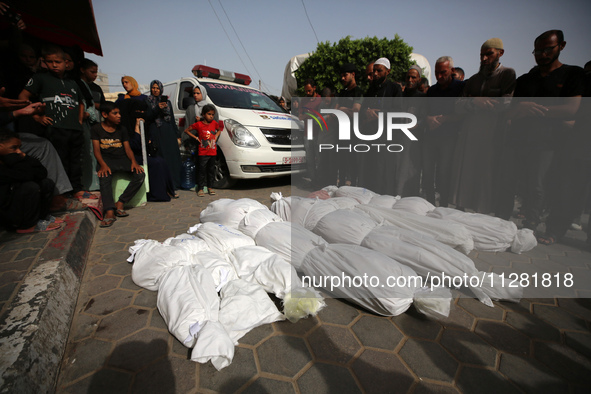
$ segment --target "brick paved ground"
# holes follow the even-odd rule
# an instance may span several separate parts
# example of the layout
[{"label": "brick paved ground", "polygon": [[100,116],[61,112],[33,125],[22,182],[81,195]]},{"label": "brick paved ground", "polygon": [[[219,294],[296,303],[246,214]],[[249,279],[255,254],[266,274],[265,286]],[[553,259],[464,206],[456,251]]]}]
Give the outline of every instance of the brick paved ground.
[{"label": "brick paved ground", "polygon": [[[90,252],[58,384],[58,393],[187,393],[206,392],[287,393],[410,392],[414,393],[582,392],[589,392],[591,385],[591,300],[583,298],[525,299],[518,303],[497,303],[491,309],[470,298],[455,298],[449,318],[439,321],[427,320],[412,309],[400,316],[389,318],[374,315],[340,300],[326,299],[328,306],[319,315],[296,323],[282,322],[259,327],[241,339],[232,364],[218,373],[211,364],[200,365],[189,360],[189,350],[170,335],[156,307],[156,293],[138,287],[131,280],[127,249],[136,239],[148,238],[160,241],[182,233],[198,221],[199,213],[212,198],[198,198],[193,192],[181,192],[181,198],[169,203],[153,203],[131,210],[128,218],[120,219],[109,229],[97,228]],[[480,270],[499,272],[540,264],[549,271],[570,272],[578,278],[591,279],[591,254],[578,247],[555,245],[550,247],[540,246],[525,254],[473,252],[471,256]],[[221,190],[215,198],[252,197],[268,205],[270,191],[282,191],[285,196],[290,194],[288,180],[247,184],[253,189]],[[39,237],[19,241],[31,243],[27,249],[4,245],[0,251],[4,267],[17,261],[26,263],[44,241]]]}]

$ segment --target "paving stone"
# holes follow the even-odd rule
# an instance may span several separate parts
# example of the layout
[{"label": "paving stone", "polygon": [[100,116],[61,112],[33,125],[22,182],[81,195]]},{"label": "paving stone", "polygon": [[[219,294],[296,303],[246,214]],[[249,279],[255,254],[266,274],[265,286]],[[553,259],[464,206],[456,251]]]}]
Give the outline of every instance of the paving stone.
[{"label": "paving stone", "polygon": [[477,258],[472,258],[473,262],[477,270],[483,272],[490,272],[492,268],[492,265]]},{"label": "paving stone", "polygon": [[152,310],[149,326],[153,328],[156,328],[164,330],[168,330],[167,324],[166,323],[162,317],[157,309]]},{"label": "paving stone", "polygon": [[104,275],[105,276],[98,277],[82,284],[82,292],[89,296],[87,297],[92,297],[98,294],[106,292],[117,288],[121,278],[116,276]]},{"label": "paving stone", "polygon": [[586,330],[586,325],[584,320],[572,314],[561,308],[552,306],[540,305],[534,305],[534,314],[538,317],[544,320],[554,326],[561,329],[578,330]]},{"label": "paving stone", "polygon": [[[151,238],[147,232],[144,232],[144,228],[142,226],[141,231],[144,233],[140,234],[136,233],[132,233],[121,235],[117,237],[117,242],[126,245],[129,243],[134,243],[136,240],[141,239],[151,239]],[[159,230],[161,230],[163,226],[159,226]],[[128,256],[129,258],[129,254],[128,252]],[[152,226],[147,226],[150,227]]]},{"label": "paving stone", "polygon": [[135,291],[142,290],[143,288],[136,285],[133,281],[130,274],[129,276],[125,276],[119,285],[119,288],[131,290]]},{"label": "paving stone", "polygon": [[506,256],[511,262],[531,262],[531,258],[524,254],[517,254],[511,253]]},{"label": "paving stone", "polygon": [[79,377],[98,370],[102,368],[108,355],[109,355],[114,344],[107,342],[94,339],[87,339],[74,345],[68,349],[64,357],[63,362],[68,366],[60,377],[62,384],[67,384],[75,380]]},{"label": "paving stone", "polygon": [[95,296],[89,300],[84,309],[84,313],[95,315],[108,315],[115,311],[120,310],[130,305],[135,293],[129,291],[116,289],[116,290],[109,291]]},{"label": "paving stone", "polygon": [[591,270],[587,268],[573,267],[569,269],[572,273],[572,277],[574,284],[573,288],[582,289],[587,289],[591,288]]},{"label": "paving stone", "polygon": [[[126,250],[119,250],[114,252],[103,255],[102,260],[101,258],[101,263],[112,265],[118,264],[126,261],[129,256],[129,252]],[[121,248],[117,248],[118,249],[123,249],[125,246],[125,244],[121,244]],[[108,249],[111,250],[116,250],[116,248],[111,248]]]},{"label": "paving stone", "polygon": [[157,304],[157,297],[158,293],[156,291],[152,291],[144,289],[140,289],[136,294],[137,294],[133,303],[135,305],[148,308],[154,308]]},{"label": "paving stone", "polygon": [[354,380],[349,370],[343,367],[321,363],[315,363],[297,380],[297,384],[302,394],[333,393],[362,393]]},{"label": "paving stone", "polygon": [[112,266],[109,271],[109,274],[112,275],[126,276],[131,274],[131,266],[127,261],[120,263]]},{"label": "paving stone", "polygon": [[363,315],[351,328],[357,337],[361,342],[363,346],[373,347],[388,350],[393,350],[397,347],[399,343],[405,336],[394,326],[390,320],[386,318]]},{"label": "paving stone", "polygon": [[556,255],[561,256],[565,254],[565,252],[561,250],[543,245],[538,245],[533,249],[527,252],[524,252],[523,254],[533,259],[535,258],[542,259],[548,259],[549,256]]},{"label": "paving stone", "polygon": [[437,322],[419,313],[412,309],[407,312],[391,318],[392,322],[407,336],[416,338],[431,339],[436,339],[443,327]]},{"label": "paving stone", "polygon": [[472,298],[460,298],[458,301],[458,305],[474,316],[479,318],[483,318],[497,320],[502,320],[504,314],[502,309],[491,307],[486,306],[481,302],[476,299]]},{"label": "paving stone", "polygon": [[13,271],[28,271],[31,267],[35,261],[34,257],[22,260],[9,262],[10,263],[5,263],[0,265],[0,270],[3,272],[15,270]]},{"label": "paving stone", "polygon": [[10,272],[5,272],[1,274],[0,275],[0,283],[20,282],[24,277],[26,273],[26,271],[8,271]]},{"label": "paving stone", "polygon": [[576,256],[550,256],[550,260],[557,262],[567,267],[580,267],[585,268],[587,263],[590,261],[590,256],[580,254]]},{"label": "paving stone", "polygon": [[456,384],[461,391],[465,393],[493,394],[502,393],[520,393],[520,390],[507,381],[504,377],[497,372],[492,370],[473,367],[463,367],[457,380]]},{"label": "paving stone", "polygon": [[499,371],[510,379],[525,392],[539,392],[543,389],[543,393],[564,393],[568,392],[568,384],[559,377],[544,365],[532,358],[525,358],[508,354],[502,354]]},{"label": "paving stone", "polygon": [[358,310],[349,304],[341,300],[327,297],[325,299],[327,306],[319,312],[318,317],[323,322],[345,325],[350,324],[353,320],[359,316]]},{"label": "paving stone", "polygon": [[59,391],[61,392],[75,394],[102,394],[106,393],[113,394],[127,394],[131,386],[132,376],[130,373],[108,369],[102,369],[96,373],[70,386]]},{"label": "paving stone", "polygon": [[118,341],[108,361],[108,366],[137,372],[143,368],[166,356],[168,352],[168,333],[159,331],[146,329],[138,332],[124,339]]},{"label": "paving stone", "polygon": [[420,378],[427,378],[452,383],[457,370],[458,364],[439,344],[434,342],[415,339],[410,338],[404,345],[398,354]]},{"label": "paving stone", "polygon": [[34,258],[38,255],[41,249],[22,249],[15,258],[15,261],[26,260],[24,259]]},{"label": "paving stone", "polygon": [[195,388],[196,382],[196,363],[189,360],[183,360],[173,357],[171,358],[164,358],[137,373],[131,391],[133,393],[186,393]]},{"label": "paving stone", "polygon": [[437,320],[445,327],[448,328],[463,329],[470,330],[474,323],[474,317],[469,314],[464,310],[457,305],[452,303],[450,311],[450,315],[446,318],[441,319]]},{"label": "paving stone", "polygon": [[521,298],[518,303],[514,302],[506,301],[494,301],[495,305],[509,311],[514,311],[519,313],[523,313],[527,314],[530,313],[531,302],[526,299]]},{"label": "paving stone", "polygon": [[395,354],[382,352],[369,349],[363,352],[363,354],[353,362],[351,368],[357,377],[362,387],[366,393],[370,393],[407,392],[414,382],[414,378],[412,375]]},{"label": "paving stone", "polygon": [[1,287],[0,288],[0,301],[7,301],[11,298],[14,293],[16,289],[20,284],[21,283],[17,283],[13,282],[14,283],[9,283]]},{"label": "paving stone", "polygon": [[334,326],[322,325],[308,336],[308,342],[316,358],[341,364],[345,364],[358,352],[361,347],[351,332],[347,328]]},{"label": "paving stone", "polygon": [[114,340],[125,337],[145,327],[146,327],[149,315],[147,310],[130,307],[116,312],[102,319],[100,322],[94,337]]},{"label": "paving stone", "polygon": [[291,335],[304,336],[320,324],[316,317],[308,317],[304,319],[300,319],[297,323],[292,323],[288,320],[276,322],[275,321],[272,325],[277,332]]},{"label": "paving stone", "polygon": [[247,387],[242,393],[245,394],[277,393],[287,394],[290,393],[296,393],[294,386],[291,382],[282,381],[273,379],[265,378],[260,377]]},{"label": "paving stone", "polygon": [[305,366],[309,363],[312,359],[305,342],[302,338],[280,335],[278,336],[273,336],[257,347],[257,352],[261,371],[292,378]]},{"label": "paving stone", "polygon": [[77,313],[69,334],[69,338],[68,338],[70,342],[76,342],[89,337],[94,333],[98,326],[99,317],[87,315],[82,313]]},{"label": "paving stone", "polygon": [[272,324],[264,324],[266,325],[259,326],[248,332],[246,335],[239,339],[239,343],[254,346],[261,342],[263,340],[273,335],[274,331]]},{"label": "paving stone", "polygon": [[454,388],[449,386],[439,385],[432,383],[428,383],[421,380],[415,387],[412,394],[455,394],[460,393]]},{"label": "paving stone", "polygon": [[439,342],[461,363],[485,366],[494,368],[496,363],[497,351],[475,334],[470,332],[451,330],[445,330]]},{"label": "paving stone", "polygon": [[188,348],[185,346],[179,341],[174,337],[172,337],[172,341],[171,352],[172,353],[181,357],[184,359],[190,360],[192,349]]},{"label": "paving stone", "polygon": [[108,271],[109,267],[110,266],[102,264],[98,264],[96,265],[95,265],[90,269],[89,274],[90,278],[98,277],[104,275]]},{"label": "paving stone", "polygon": [[543,259],[532,259],[531,264],[519,263],[514,263],[513,267],[517,268],[521,267],[525,268],[523,272],[538,273],[539,280],[541,281],[543,273],[549,273],[568,272],[568,267],[560,263],[553,260]]},{"label": "paving stone", "polygon": [[235,350],[234,359],[230,365],[220,371],[216,370],[211,363],[203,364],[199,366],[199,384],[200,388],[212,390],[224,393],[235,392],[253,377],[257,374],[253,352],[249,349],[238,347]]},{"label": "paving stone", "polygon": [[534,354],[536,359],[540,361],[564,378],[570,383],[585,385],[591,385],[591,361],[585,357],[566,346],[557,343],[541,342],[535,342],[534,347]]},{"label": "paving stone", "polygon": [[475,331],[476,335],[477,334],[494,347],[499,350],[510,353],[522,355],[526,355],[529,353],[530,341],[528,337],[506,324],[498,322],[482,320],[478,322]]},{"label": "paving stone", "polygon": [[129,226],[119,226],[116,228],[111,229],[110,233],[111,237],[115,237],[133,233],[135,233],[137,229],[137,227],[131,226],[127,225]]},{"label": "paving stone", "polygon": [[509,266],[510,262],[506,253],[479,252],[478,255],[478,259],[493,266]]},{"label": "paving stone", "polygon": [[532,314],[525,314],[514,312],[507,312],[506,321],[507,323],[519,331],[525,334],[531,338],[554,341],[560,341],[560,331],[556,328],[545,322]]},{"label": "paving stone", "polygon": [[3,270],[4,264],[4,263],[12,261],[13,258],[18,254],[18,250],[14,250],[12,251],[6,251],[0,252],[0,270]]},{"label": "paving stone", "polygon": [[569,311],[575,315],[580,317],[586,320],[591,321],[591,299],[587,298],[561,298],[557,300],[560,307]]},{"label": "paving stone", "polygon": [[565,334],[565,344],[586,357],[591,360],[591,334],[587,333],[571,332],[566,331]]}]

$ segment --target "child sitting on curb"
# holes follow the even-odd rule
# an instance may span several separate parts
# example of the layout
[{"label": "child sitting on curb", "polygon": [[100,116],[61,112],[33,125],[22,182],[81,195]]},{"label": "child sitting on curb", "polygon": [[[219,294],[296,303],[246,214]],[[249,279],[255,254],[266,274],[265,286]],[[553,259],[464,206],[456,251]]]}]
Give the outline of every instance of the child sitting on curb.
[{"label": "child sitting on curb", "polygon": [[[98,173],[101,196],[103,204],[104,220],[100,223],[100,227],[110,227],[116,221],[116,217],[125,217],[129,215],[124,209],[124,205],[131,200],[142,186],[145,176],[143,168],[139,166],[130,147],[128,133],[125,127],[120,125],[121,119],[120,110],[111,102],[107,101],[99,106],[103,119],[102,123],[96,124],[91,128],[91,137],[93,145],[93,149],[99,168]],[[114,173],[124,173],[131,174],[132,178],[128,186],[119,197],[116,204],[113,197],[112,178]]]},{"label": "child sitting on curb", "polygon": [[[211,196],[216,194],[212,187],[215,175],[214,170],[214,165],[217,154],[217,141],[223,129],[223,122],[214,120],[216,111],[214,106],[208,104],[203,107],[201,115],[201,120],[191,125],[185,132],[191,137],[197,140],[199,144],[198,151],[198,159],[199,165],[197,194],[200,198],[204,196],[204,186],[207,184],[208,192]],[[190,132],[192,130],[197,130],[197,136]]]}]

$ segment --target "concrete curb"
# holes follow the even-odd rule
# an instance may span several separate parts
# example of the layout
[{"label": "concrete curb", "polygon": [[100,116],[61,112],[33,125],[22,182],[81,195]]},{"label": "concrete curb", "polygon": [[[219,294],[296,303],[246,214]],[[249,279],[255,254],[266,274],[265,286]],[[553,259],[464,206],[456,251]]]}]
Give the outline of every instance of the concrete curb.
[{"label": "concrete curb", "polygon": [[8,309],[0,328],[0,393],[43,393],[54,392],[60,364],[64,353],[88,254],[96,226],[98,222],[91,211],[67,215],[64,229],[44,248],[31,271],[25,278],[14,300]]}]

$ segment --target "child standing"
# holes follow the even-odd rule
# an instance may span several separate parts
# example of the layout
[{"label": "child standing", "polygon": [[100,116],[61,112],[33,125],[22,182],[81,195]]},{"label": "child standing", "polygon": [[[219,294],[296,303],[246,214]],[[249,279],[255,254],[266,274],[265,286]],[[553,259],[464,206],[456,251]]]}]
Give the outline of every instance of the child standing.
[{"label": "child standing", "polygon": [[81,97],[78,86],[75,81],[66,78],[66,63],[64,51],[60,47],[51,45],[43,48],[42,55],[49,72],[34,74],[20,94],[19,99],[28,100],[35,96],[42,102],[46,104],[45,114],[32,116],[37,122],[47,127],[47,136],[54,146],[61,160],[72,186],[74,194],[82,192],[82,172],[81,161],[84,142],[82,124],[84,112],[84,107],[80,105]]},{"label": "child standing", "polygon": [[[208,192],[211,196],[216,194],[212,187],[215,175],[214,172],[214,164],[217,154],[217,141],[223,129],[223,123],[215,120],[215,107],[209,104],[202,107],[201,120],[191,125],[185,132],[192,138],[198,141],[198,158],[199,164],[198,181],[197,196],[204,197],[204,186],[207,184]],[[197,131],[197,136],[190,132],[192,130]]]},{"label": "child standing", "polygon": [[[101,195],[103,203],[104,219],[101,223],[100,227],[109,227],[116,221],[116,217],[125,217],[129,215],[124,209],[124,204],[130,201],[142,186],[145,177],[143,168],[137,164],[130,146],[127,130],[120,125],[121,119],[120,110],[111,102],[104,102],[100,108],[104,121],[93,126],[91,132],[94,154],[100,167],[98,173]],[[112,173],[126,173],[132,176],[130,183],[115,203],[113,196],[112,181]]]}]

